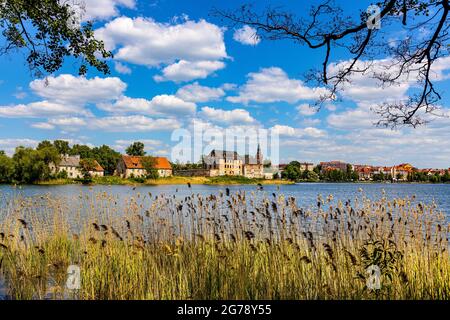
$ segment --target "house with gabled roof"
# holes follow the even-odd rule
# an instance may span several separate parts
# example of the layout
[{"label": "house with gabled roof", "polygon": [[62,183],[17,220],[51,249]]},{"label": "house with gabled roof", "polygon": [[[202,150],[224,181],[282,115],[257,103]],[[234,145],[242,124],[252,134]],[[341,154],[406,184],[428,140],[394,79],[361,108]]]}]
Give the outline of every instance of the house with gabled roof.
[{"label": "house with gabled roof", "polygon": [[[52,174],[56,174],[60,173],[64,171],[67,173],[67,178],[82,178],[83,176],[80,163],[81,160],[80,155],[76,155],[70,156],[66,154],[60,156],[60,161],[58,165],[51,163],[49,166]],[[104,176],[104,170],[102,166],[94,159],[94,169],[88,172],[92,177],[97,176]]]},{"label": "house with gabled roof", "polygon": [[[140,156],[136,156],[122,155],[118,162],[116,170],[116,174],[124,178],[143,177],[147,175],[147,172],[144,166],[142,161],[144,157]],[[165,177],[172,176],[172,167],[169,161],[166,157],[151,157],[155,160],[154,167],[158,173],[159,177]]]}]

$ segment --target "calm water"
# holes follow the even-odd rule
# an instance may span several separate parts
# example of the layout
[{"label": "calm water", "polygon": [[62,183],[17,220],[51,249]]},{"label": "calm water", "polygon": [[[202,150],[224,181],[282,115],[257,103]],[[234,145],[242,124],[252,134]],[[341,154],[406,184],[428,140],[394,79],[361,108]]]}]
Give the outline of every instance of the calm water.
[{"label": "calm water", "polygon": [[[426,203],[435,202],[439,208],[450,216],[450,184],[366,184],[344,183],[340,184],[334,183],[304,183],[306,184],[271,186],[264,186],[263,191],[258,191],[256,185],[228,186],[231,191],[244,190],[248,192],[256,192],[262,195],[266,194],[279,193],[296,198],[300,206],[307,207],[315,204],[319,194],[325,197],[331,194],[337,200],[345,201],[361,194],[359,190],[362,189],[364,194],[371,199],[379,199],[384,189],[388,199],[410,196],[415,195],[417,200]],[[28,196],[36,196],[46,194],[70,198],[82,193],[86,195],[105,191],[115,196],[119,199],[126,199],[138,193],[145,194],[150,192],[153,196],[161,194],[170,195],[174,194],[178,197],[184,197],[192,193],[205,195],[222,193],[227,186],[217,186],[195,185],[190,189],[185,185],[155,186],[139,186],[135,188],[128,186],[95,186],[91,187],[78,185],[50,186],[25,186],[15,188],[3,185],[0,189],[0,197],[8,198],[15,195]]]}]

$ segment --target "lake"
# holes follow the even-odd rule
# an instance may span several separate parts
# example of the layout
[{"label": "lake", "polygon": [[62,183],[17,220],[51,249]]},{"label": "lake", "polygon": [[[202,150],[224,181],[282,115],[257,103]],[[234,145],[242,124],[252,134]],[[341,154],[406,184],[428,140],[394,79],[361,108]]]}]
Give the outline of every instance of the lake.
[{"label": "lake", "polygon": [[106,192],[120,200],[128,199],[138,194],[146,194],[150,193],[154,196],[162,194],[171,195],[182,198],[193,193],[205,195],[216,194],[229,188],[232,193],[240,190],[270,195],[274,193],[295,197],[300,207],[308,207],[314,205],[317,201],[317,197],[320,193],[324,197],[330,195],[334,196],[335,201],[340,200],[345,201],[361,195],[361,191],[367,197],[374,200],[381,198],[384,189],[387,199],[400,198],[414,195],[417,201],[423,202],[428,204],[434,201],[440,209],[450,216],[450,184],[414,184],[336,183],[304,183],[292,185],[265,185],[262,191],[255,185],[233,185],[229,186],[217,185],[194,185],[190,188],[186,185],[169,185],[147,186],[121,186],[117,185],[109,186],[100,185],[92,186],[73,185],[51,186],[42,186],[38,185],[15,187],[4,185],[0,186],[0,198],[6,199],[16,196],[22,196],[26,197],[33,196],[49,195],[59,197],[66,197],[72,199],[78,199],[78,195],[82,194],[86,196]]}]

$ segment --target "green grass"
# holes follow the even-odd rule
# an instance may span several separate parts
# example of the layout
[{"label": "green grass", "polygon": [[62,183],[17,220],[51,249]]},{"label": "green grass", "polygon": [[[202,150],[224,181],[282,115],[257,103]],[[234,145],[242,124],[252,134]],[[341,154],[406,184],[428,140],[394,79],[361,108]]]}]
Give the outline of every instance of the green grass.
[{"label": "green grass", "polygon": [[92,182],[93,184],[102,185],[129,185],[136,184],[136,182],[131,179],[125,179],[118,176],[106,176],[102,177],[94,177],[92,178]]},{"label": "green grass", "polygon": [[213,177],[209,178],[209,180],[208,184],[254,184],[261,183],[259,182],[263,179],[253,179],[242,176],[220,176],[216,177]]},{"label": "green grass", "polygon": [[[352,201],[353,206],[342,203],[332,204],[332,196],[317,198],[318,206],[303,210],[293,198],[280,195],[261,197],[243,192],[213,196],[192,195],[181,200],[168,196],[153,197],[149,194],[136,193],[126,200],[125,210],[118,206],[116,197],[103,192],[86,197],[72,196],[79,203],[73,206],[66,198],[43,197],[3,199],[0,208],[1,225],[0,272],[6,280],[9,296],[18,299],[68,298],[91,299],[450,299],[450,257],[448,251],[449,226],[443,213],[433,204],[417,204],[410,198],[388,201],[384,195],[377,201],[368,200],[363,194]],[[82,288],[75,296],[65,289],[67,267],[72,264],[80,265],[82,275]],[[366,285],[369,276],[366,271],[369,265],[379,265],[382,272],[381,290],[370,290]]]},{"label": "green grass", "polygon": [[243,185],[248,184],[292,184],[293,182],[278,179],[272,180],[249,178],[242,176],[219,176],[217,177],[210,177],[206,183],[207,184],[227,185],[228,184],[239,184]]},{"label": "green grass", "polygon": [[40,181],[35,184],[39,185],[63,185],[72,184],[75,182],[71,179],[67,179],[69,178],[65,179],[52,179],[44,181]]}]

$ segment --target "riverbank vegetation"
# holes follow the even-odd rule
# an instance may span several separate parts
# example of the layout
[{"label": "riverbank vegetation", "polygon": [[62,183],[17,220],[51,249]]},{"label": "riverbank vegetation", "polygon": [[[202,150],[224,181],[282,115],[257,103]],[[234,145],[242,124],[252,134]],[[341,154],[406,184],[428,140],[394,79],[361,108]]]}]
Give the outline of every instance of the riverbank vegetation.
[{"label": "riverbank vegetation", "polygon": [[[131,178],[127,179],[116,176],[105,176],[103,177],[92,177],[89,181],[89,185],[188,185],[186,184],[197,185],[203,184],[206,185],[242,185],[251,184],[255,185],[259,184],[263,185],[272,184],[292,184],[293,182],[287,180],[273,179],[275,180],[253,179],[237,176],[205,177],[186,177],[176,176],[153,178],[148,179],[142,178]],[[57,185],[78,184],[82,184],[86,182],[84,179],[70,179],[66,178],[64,179],[55,179],[39,182],[36,184],[45,185]]]},{"label": "riverbank vegetation", "polygon": [[0,183],[23,184],[29,184],[47,182],[53,182],[65,180],[66,176],[62,173],[54,175],[51,171],[49,166],[51,163],[58,164],[60,161],[60,154],[79,155],[82,160],[88,163],[96,160],[104,169],[106,175],[112,175],[116,169],[117,163],[120,157],[120,153],[115,151],[106,145],[92,148],[88,146],[76,144],[70,147],[68,141],[58,140],[51,142],[46,140],[39,143],[36,148],[26,147],[17,147],[13,156],[9,158],[4,152],[0,151]]},{"label": "riverbank vegetation", "polygon": [[[353,170],[352,166],[349,163],[345,171],[336,169],[323,171],[320,165],[316,166],[313,170],[301,170],[299,161],[291,161],[285,168],[281,175],[281,178],[297,182],[360,182],[358,173]],[[450,170],[448,170],[443,174],[441,175],[437,173],[431,175],[424,172],[417,171],[413,171],[408,174],[407,180],[402,182],[434,183],[450,183]],[[362,182],[399,182],[399,177],[395,177],[381,173],[379,174],[374,174],[372,180]]]},{"label": "riverbank vegetation", "polygon": [[316,166],[313,170],[301,170],[301,164],[297,161],[291,161],[285,168],[281,174],[281,178],[299,182],[317,182],[321,181],[326,182],[354,182],[359,180],[358,174],[353,170],[351,165],[348,165],[346,171],[338,170],[333,170],[322,172],[322,169],[320,165]]},{"label": "riverbank vegetation", "polygon": [[[337,201],[331,196],[317,198],[317,206],[302,209],[294,198],[260,191],[231,193],[226,187],[222,194],[205,196],[193,194],[183,198],[138,193],[118,204],[116,196],[102,192],[57,198],[49,196],[7,199],[1,196],[0,273],[4,280],[8,297],[14,299],[72,298],[79,299],[450,299],[449,225],[435,204],[417,203],[413,197],[389,201],[383,194],[378,201],[368,200],[362,193],[355,200]],[[78,265],[81,271],[81,288],[72,292],[66,288],[68,265]]]}]

